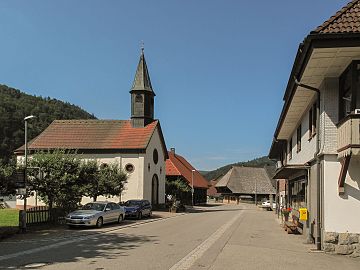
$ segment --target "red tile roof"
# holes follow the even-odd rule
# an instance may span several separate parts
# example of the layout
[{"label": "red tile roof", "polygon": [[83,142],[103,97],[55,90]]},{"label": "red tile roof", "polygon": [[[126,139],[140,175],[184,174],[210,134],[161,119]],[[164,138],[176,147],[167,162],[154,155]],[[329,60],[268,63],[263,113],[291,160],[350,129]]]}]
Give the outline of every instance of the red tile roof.
[{"label": "red tile roof", "polygon": [[[157,120],[143,128],[133,128],[130,120],[55,120],[37,137],[29,143],[29,150],[54,149],[89,149],[93,150],[98,149],[114,149],[118,150],[133,149],[146,149],[151,137],[159,123]],[[14,152],[20,152],[25,148],[21,147]]]},{"label": "red tile roof", "polygon": [[169,176],[181,176],[181,174],[174,164],[170,159],[167,159],[166,162],[166,175]]},{"label": "red tile roof", "polygon": [[360,0],[353,0],[335,14],[321,25],[315,29],[312,33],[324,34],[327,33],[360,33]]},{"label": "red tile roof", "polygon": [[192,181],[192,170],[195,170],[194,175],[193,181],[194,183],[194,188],[208,188],[208,183],[206,179],[184,158],[181,156],[170,151],[171,152],[168,152],[169,157],[166,161],[166,176],[182,176],[188,183],[191,187]]}]

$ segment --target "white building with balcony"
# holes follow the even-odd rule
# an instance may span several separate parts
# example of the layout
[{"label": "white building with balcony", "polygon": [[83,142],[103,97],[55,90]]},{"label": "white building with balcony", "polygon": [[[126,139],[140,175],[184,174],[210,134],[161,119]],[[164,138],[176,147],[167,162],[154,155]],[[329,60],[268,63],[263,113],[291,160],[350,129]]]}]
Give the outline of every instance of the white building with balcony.
[{"label": "white building with balcony", "polygon": [[360,18],[357,13],[360,8],[360,0],[351,2],[328,20],[309,34],[300,45],[296,56],[284,96],[284,105],[275,131],[274,138],[269,154],[269,158],[278,160],[280,165],[275,176],[276,179],[287,179],[288,183],[286,204],[294,209],[292,213],[297,218],[299,208],[308,208],[308,221],[299,221],[299,230],[311,240],[315,242],[319,249],[340,254],[352,254],[359,242],[360,230],[360,219],[358,215],[360,211]]}]

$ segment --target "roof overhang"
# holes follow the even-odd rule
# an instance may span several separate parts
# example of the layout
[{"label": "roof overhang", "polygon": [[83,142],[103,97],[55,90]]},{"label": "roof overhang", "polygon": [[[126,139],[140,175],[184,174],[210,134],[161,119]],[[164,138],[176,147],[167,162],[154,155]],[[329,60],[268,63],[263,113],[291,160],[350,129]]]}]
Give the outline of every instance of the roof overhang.
[{"label": "roof overhang", "polygon": [[[352,60],[360,59],[360,33],[345,33],[340,34],[310,34],[299,47],[288,82],[284,97],[284,105],[273,137],[277,140],[288,140],[300,122],[302,117],[308,108],[312,103],[316,97],[316,92],[301,87],[296,84],[294,78],[295,78],[303,84],[309,85],[315,88],[319,88],[324,79],[328,77],[339,77]],[[272,147],[276,147],[276,141],[269,150],[271,155],[273,151]]]},{"label": "roof overhang", "polygon": [[286,140],[277,140],[274,138],[272,143],[270,151],[268,155],[269,159],[278,159],[276,158],[280,157],[281,153],[286,145]]},{"label": "roof overhang", "polygon": [[307,173],[307,170],[311,167],[307,165],[288,165],[283,167],[282,167],[276,171],[275,176],[274,174],[273,179],[288,179],[295,175],[303,173]]},{"label": "roof overhang", "polygon": [[[76,152],[78,154],[119,154],[117,153],[124,154],[133,154],[146,153],[146,149],[141,148],[137,149],[98,149],[94,148],[84,149],[80,149],[60,148],[28,148],[28,152],[29,154],[33,154],[39,152],[51,152],[60,149],[72,152]],[[18,149],[13,153],[17,156],[23,156],[26,150],[22,149]]]}]

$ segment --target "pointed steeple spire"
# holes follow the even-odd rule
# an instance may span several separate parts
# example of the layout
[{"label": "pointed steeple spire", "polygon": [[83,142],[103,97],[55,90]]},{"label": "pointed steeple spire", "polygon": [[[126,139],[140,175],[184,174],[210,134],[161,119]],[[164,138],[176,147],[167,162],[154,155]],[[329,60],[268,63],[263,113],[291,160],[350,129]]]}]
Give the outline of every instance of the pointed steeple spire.
[{"label": "pointed steeple spire", "polygon": [[138,90],[143,91],[147,91],[151,92],[155,95],[154,91],[153,91],[149,74],[144,54],[144,49],[142,46],[141,50],[141,54],[139,62],[137,68],[133,84],[131,90],[131,91]]},{"label": "pointed steeple spire", "polygon": [[138,66],[136,72],[134,81],[130,92],[131,96],[131,114],[132,126],[138,128],[144,127],[154,121],[154,100],[155,94],[153,91],[144,55],[144,50],[142,46],[141,54]]}]

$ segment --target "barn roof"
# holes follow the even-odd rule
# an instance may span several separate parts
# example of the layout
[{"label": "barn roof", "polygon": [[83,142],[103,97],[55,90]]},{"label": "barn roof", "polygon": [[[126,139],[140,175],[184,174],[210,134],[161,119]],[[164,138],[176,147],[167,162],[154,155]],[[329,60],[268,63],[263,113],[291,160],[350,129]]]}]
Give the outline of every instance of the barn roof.
[{"label": "barn roof", "polygon": [[234,166],[221,178],[216,185],[216,187],[226,187],[232,191],[232,193],[243,194],[255,194],[255,189],[257,194],[275,194],[275,189],[272,184],[270,179],[265,169],[263,168],[246,167]]}]

